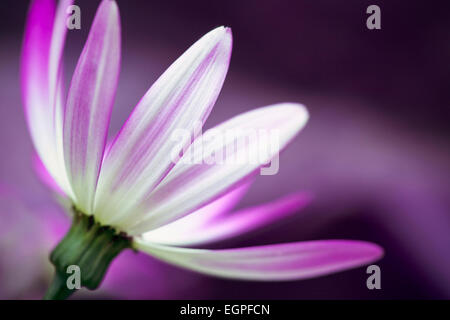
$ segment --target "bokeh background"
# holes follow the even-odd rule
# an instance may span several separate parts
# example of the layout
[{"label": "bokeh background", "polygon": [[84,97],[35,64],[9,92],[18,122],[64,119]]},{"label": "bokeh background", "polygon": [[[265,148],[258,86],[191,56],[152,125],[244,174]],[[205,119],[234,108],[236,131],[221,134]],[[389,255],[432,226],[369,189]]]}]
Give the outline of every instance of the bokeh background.
[{"label": "bokeh background", "polygon": [[[122,20],[123,60],[119,88],[112,120],[111,134],[116,132],[134,106],[157,77],[186,49],[203,34],[220,25],[231,26],[234,37],[234,49],[229,73],[220,97],[207,123],[208,127],[246,110],[280,101],[299,101],[309,108],[311,119],[306,128],[281,156],[279,174],[259,177],[240,207],[263,203],[302,189],[314,194],[314,201],[294,217],[265,229],[217,246],[232,247],[280,242],[333,238],[361,239],[375,242],[385,247],[386,255],[378,264],[381,268],[382,290],[367,290],[365,267],[317,279],[284,283],[254,283],[215,279],[172,267],[146,256],[127,252],[121,255],[110,270],[101,291],[79,293],[73,298],[219,299],[223,298],[288,299],[450,299],[450,175],[449,128],[450,42],[450,6],[448,1],[317,0],[173,1],[118,0]],[[38,179],[32,169],[33,150],[23,115],[18,75],[21,43],[28,0],[1,0],[0,8],[0,298],[40,298],[53,272],[47,260],[48,252],[70,223],[51,193]],[[66,72],[69,80],[87,35],[99,0],[80,0],[82,29],[69,32],[66,48]],[[381,30],[368,30],[366,9],[371,3],[381,6]]]}]

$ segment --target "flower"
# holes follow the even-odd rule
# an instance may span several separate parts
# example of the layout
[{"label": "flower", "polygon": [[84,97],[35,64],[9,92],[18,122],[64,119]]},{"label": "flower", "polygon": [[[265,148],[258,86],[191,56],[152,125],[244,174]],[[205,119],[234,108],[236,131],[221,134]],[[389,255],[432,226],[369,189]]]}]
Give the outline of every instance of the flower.
[{"label": "flower", "polygon": [[[65,286],[65,267],[77,264],[82,271],[82,285],[94,290],[98,287],[111,261],[124,249],[132,248],[185,268],[220,277],[267,281],[301,279],[319,276],[369,263],[381,257],[382,249],[377,245],[361,241],[329,240],[291,243],[222,250],[196,249],[187,247],[225,239],[266,224],[283,215],[294,212],[308,202],[304,194],[294,194],[271,204],[228,214],[250,185],[255,174],[262,166],[261,162],[247,161],[236,163],[209,163],[185,161],[201,144],[202,156],[210,157],[231,145],[238,145],[226,158],[254,155],[261,150],[256,143],[239,143],[237,136],[228,139],[210,139],[217,134],[235,130],[273,130],[277,132],[277,147],[269,150],[264,159],[275,157],[307,123],[308,113],[301,104],[283,103],[260,108],[237,116],[198,136],[197,124],[205,122],[218,96],[229,66],[232,43],[231,28],[219,27],[207,33],[174,62],[146,93],[112,141],[107,143],[108,128],[119,76],[121,48],[119,10],[114,0],[103,0],[98,9],[87,40],[74,72],[66,99],[63,86],[62,56],[66,33],[65,13],[72,0],[62,0],[56,9],[53,0],[34,0],[30,9],[23,48],[21,76],[26,119],[40,162],[40,174],[71,202],[74,214],[72,227],[52,253],[51,259],[56,268],[56,276],[47,296],[51,298],[65,298],[71,294]],[[195,140],[174,141],[172,134],[178,129],[186,130]],[[182,158],[176,164],[171,156],[180,153]]]},{"label": "flower", "polygon": [[[45,201],[40,205],[34,203],[30,205],[33,194],[23,193],[23,187],[18,190],[13,185],[0,182],[0,231],[2,235],[0,239],[0,284],[0,299],[40,299],[43,294],[44,285],[50,281],[55,271],[48,258],[49,251],[59,242],[70,227],[70,219],[61,212],[60,208]],[[201,282],[200,278],[181,272],[175,268],[167,267],[159,261],[144,253],[137,253],[130,250],[124,252],[113,261],[99,290],[92,292],[81,291],[77,293],[78,299],[91,298],[96,299],[100,298],[137,299],[160,298],[158,299],[180,297],[184,291]],[[20,278],[17,271],[20,266]]]}]

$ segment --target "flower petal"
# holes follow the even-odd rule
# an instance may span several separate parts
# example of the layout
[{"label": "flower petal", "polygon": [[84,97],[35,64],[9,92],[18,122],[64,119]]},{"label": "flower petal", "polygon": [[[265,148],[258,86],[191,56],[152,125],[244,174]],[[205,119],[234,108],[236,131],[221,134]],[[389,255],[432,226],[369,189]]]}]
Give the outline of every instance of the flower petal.
[{"label": "flower petal", "polygon": [[[49,74],[49,93],[50,99],[57,100],[51,105],[61,108],[62,106],[62,86],[63,52],[67,31],[66,18],[67,20],[67,8],[72,5],[74,0],[60,0],[58,6],[55,17],[54,22],[50,47],[49,56],[49,66],[48,70]],[[62,119],[58,120],[62,123]]]},{"label": "flower petal", "polygon": [[63,137],[63,127],[65,107],[63,57],[63,51],[68,28],[66,22],[68,13],[67,9],[73,4],[73,0],[59,0],[58,7],[56,13],[50,50],[49,55],[49,89],[50,105],[53,106],[54,128],[54,134],[56,154],[58,165],[58,176],[62,177],[57,179],[57,183],[64,192],[71,198],[73,198],[73,192],[69,182],[64,160]]},{"label": "flower petal", "polygon": [[120,23],[118,7],[115,1],[103,0],[98,9],[86,43],[80,57],[72,79],[68,95],[66,110],[64,116],[64,128],[63,132],[64,148],[64,157],[69,179],[74,191],[74,202],[80,210],[87,214],[92,214],[94,196],[106,142],[110,118],[117,87],[120,64]]},{"label": "flower petal", "polygon": [[134,205],[139,203],[162,179],[174,165],[170,152],[181,152],[191,141],[185,141],[181,143],[171,137],[175,129],[184,129],[191,135],[202,125],[208,116],[219,94],[228,69],[232,43],[231,30],[220,26],[204,36],[192,46],[177,60],[169,68],[153,85],[138,104],[120,131],[107,154],[101,171],[96,199],[96,215],[103,223],[110,224],[114,217],[125,214]]},{"label": "flower petal", "polygon": [[[164,180],[145,200],[139,209],[135,210],[123,219],[117,222],[118,227],[132,235],[138,235],[169,223],[178,219],[201,207],[219,197],[225,192],[256,172],[261,166],[280,152],[304,126],[308,118],[306,108],[299,104],[285,103],[256,109],[233,118],[206,132],[191,145],[178,163]],[[209,161],[217,155],[224,157],[215,161]],[[255,141],[254,132],[259,135]]]},{"label": "flower petal", "polygon": [[210,275],[227,278],[264,281],[280,281],[304,279],[317,277],[365,265],[375,261],[383,256],[383,250],[378,245],[361,241],[335,240],[325,240],[271,245],[234,249],[214,250],[179,248],[152,244],[141,239],[137,239],[135,244],[136,248],[167,262],[198,272]]},{"label": "flower petal", "polygon": [[71,189],[67,180],[61,146],[62,116],[62,56],[67,30],[65,22],[66,14],[65,9],[73,2],[69,0],[61,0],[55,14],[54,0],[37,0],[32,2],[28,17],[22,52],[21,67],[21,82],[26,119],[35,148],[44,165],[58,185],[67,194],[71,195]]},{"label": "flower petal", "polygon": [[59,195],[61,196],[65,196],[64,192],[59,186],[50,174],[45,166],[37,154],[34,154],[32,158],[32,166],[37,176],[41,181],[41,182]]},{"label": "flower petal", "polygon": [[41,154],[43,159],[51,159],[54,152],[53,137],[53,110],[49,103],[49,88],[48,77],[49,55],[54,14],[55,9],[53,1],[46,0],[32,2],[28,16],[22,52],[21,71],[21,80],[25,112],[30,132],[37,150]]},{"label": "flower petal", "polygon": [[[310,202],[311,196],[308,194],[299,192],[266,204],[245,209],[236,212],[218,216],[214,219],[204,221],[200,224],[192,224],[189,218],[194,216],[198,213],[195,212],[181,219],[157,229],[146,233],[141,236],[151,242],[165,245],[184,246],[192,246],[203,245],[239,236],[271,224],[281,219],[298,212]],[[176,229],[173,228],[176,224]]]},{"label": "flower petal", "polygon": [[203,233],[202,227],[217,220],[221,220],[221,217],[227,215],[238,202],[246,193],[253,180],[250,182],[242,185],[228,192],[218,199],[182,218],[152,231],[148,232],[143,235],[143,238],[151,242],[169,245],[187,245],[196,241],[195,238],[202,235],[196,235],[197,232],[202,231]]}]

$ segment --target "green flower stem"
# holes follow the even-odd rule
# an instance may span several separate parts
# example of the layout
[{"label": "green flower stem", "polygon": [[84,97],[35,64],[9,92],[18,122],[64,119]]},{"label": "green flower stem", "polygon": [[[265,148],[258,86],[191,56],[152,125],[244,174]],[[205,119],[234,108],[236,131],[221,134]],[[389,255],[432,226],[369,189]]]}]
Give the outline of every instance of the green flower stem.
[{"label": "green flower stem", "polygon": [[96,222],[92,216],[88,216],[74,209],[74,216],[71,228],[65,236],[56,247],[51,254],[50,259],[55,268],[55,277],[44,298],[48,300],[53,299],[66,299],[77,289],[70,289],[68,285],[68,281],[72,274],[68,266],[78,266],[80,273],[80,280],[81,286],[93,290],[99,286],[112,260],[123,250],[132,247],[132,239],[123,234],[119,234],[112,228],[107,226],[103,226]]},{"label": "green flower stem", "polygon": [[56,272],[53,280],[44,297],[44,300],[63,300],[68,298],[74,291],[74,290],[69,289],[66,282],[68,278],[64,275],[57,272]]}]

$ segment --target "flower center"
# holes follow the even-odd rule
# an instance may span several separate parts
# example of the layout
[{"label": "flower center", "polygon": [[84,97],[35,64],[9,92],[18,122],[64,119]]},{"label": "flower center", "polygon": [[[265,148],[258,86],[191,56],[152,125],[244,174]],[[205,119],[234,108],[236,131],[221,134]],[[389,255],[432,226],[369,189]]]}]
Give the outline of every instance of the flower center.
[{"label": "flower center", "polygon": [[111,261],[123,250],[128,248],[132,248],[132,239],[123,233],[118,233],[114,228],[107,226],[103,226],[94,220],[94,216],[88,216],[73,208],[74,213],[72,225],[69,231],[56,247],[51,254],[50,259],[55,267],[55,278],[45,297],[49,299],[64,299],[71,295],[76,287],[77,281],[82,286],[92,290],[97,288],[101,282]]}]

